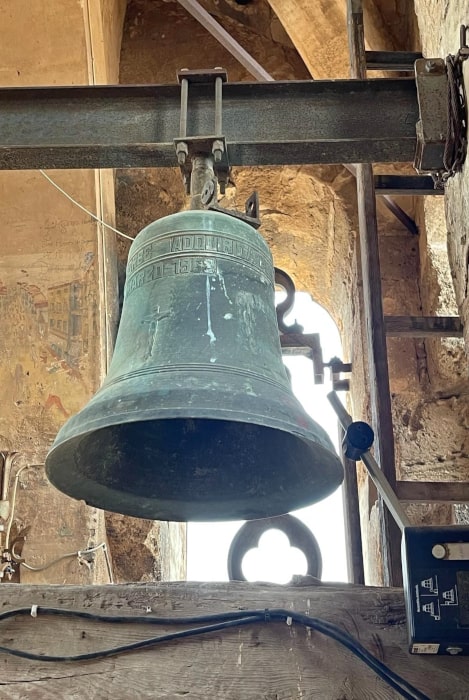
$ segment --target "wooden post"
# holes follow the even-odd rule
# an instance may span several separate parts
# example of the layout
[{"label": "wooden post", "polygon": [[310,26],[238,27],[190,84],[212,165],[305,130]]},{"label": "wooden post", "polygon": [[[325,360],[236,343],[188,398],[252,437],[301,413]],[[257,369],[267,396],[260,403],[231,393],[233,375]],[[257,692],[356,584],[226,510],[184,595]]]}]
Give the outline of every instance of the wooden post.
[{"label": "wooden post", "polygon": [[[99,650],[166,633],[184,627],[100,623],[76,618],[51,616],[41,613],[41,607],[65,608],[112,616],[176,617],[253,609],[284,608],[328,620],[358,639],[370,652],[433,700],[455,700],[465,698],[469,687],[469,665],[465,658],[410,655],[407,651],[407,634],[402,590],[346,585],[306,585],[308,578],[298,577],[298,586],[238,583],[198,584],[179,583],[102,586],[26,586],[19,584],[1,584],[0,589],[0,611],[38,605],[37,617],[11,618],[0,623],[0,645],[51,655],[72,655]],[[232,700],[301,700],[397,700],[398,695],[349,651],[331,639],[295,623],[262,622],[173,642],[99,661],[73,662],[64,663],[26,660],[1,653],[1,695],[3,700],[70,698],[109,700],[161,700],[170,698]]]},{"label": "wooden post", "polygon": [[[387,358],[386,336],[383,316],[376,204],[372,166],[368,164],[356,164],[361,265],[363,281],[363,296],[368,352],[369,385],[373,428],[375,432],[375,454],[382,470],[392,487],[396,486],[394,444]],[[400,550],[400,531],[380,497],[379,500],[381,535],[380,540],[382,552],[384,585],[400,585],[402,581]],[[363,13],[361,0],[347,0],[347,11],[351,72],[352,78],[364,78],[366,74],[366,62],[363,25]]]}]

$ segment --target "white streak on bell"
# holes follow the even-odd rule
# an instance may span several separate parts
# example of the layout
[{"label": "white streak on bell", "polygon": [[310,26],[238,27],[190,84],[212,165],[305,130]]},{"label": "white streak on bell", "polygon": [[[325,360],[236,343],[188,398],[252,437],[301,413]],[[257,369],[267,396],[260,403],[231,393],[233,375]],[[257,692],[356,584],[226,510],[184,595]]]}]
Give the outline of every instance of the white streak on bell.
[{"label": "white streak on bell", "polygon": [[207,312],[207,330],[206,334],[210,339],[211,346],[216,341],[216,337],[213,332],[211,322],[211,307],[210,305],[211,287],[208,275],[206,278],[206,290]]}]

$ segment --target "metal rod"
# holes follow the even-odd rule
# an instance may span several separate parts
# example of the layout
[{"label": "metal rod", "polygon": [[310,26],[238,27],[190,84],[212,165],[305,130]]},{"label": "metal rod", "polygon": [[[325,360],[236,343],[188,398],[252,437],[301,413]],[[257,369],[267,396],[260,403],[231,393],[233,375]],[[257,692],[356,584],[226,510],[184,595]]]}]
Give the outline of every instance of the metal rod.
[{"label": "metal rod", "polygon": [[246,68],[246,70],[258,80],[263,81],[269,81],[273,80],[272,76],[223,28],[196,0],[178,0],[180,5],[185,9],[198,21]]},{"label": "metal rod", "polygon": [[183,78],[181,81],[181,97],[180,120],[180,124],[179,135],[181,138],[186,137],[187,133],[187,120],[188,98],[188,88],[189,84],[187,79]]},{"label": "metal rod", "polygon": [[418,235],[419,231],[417,226],[415,222],[393,199],[388,195],[383,195],[381,198],[384,204],[394,215],[407,229],[410,233],[414,235]]},{"label": "metal rod", "polygon": [[[410,527],[411,523],[389,482],[373,456],[369,450],[361,454],[361,459],[380,494],[398,526],[403,531],[405,527]],[[353,421],[352,417],[348,413],[335,392],[330,392],[327,396],[342,426],[346,431]]]},{"label": "metal rod", "polygon": [[222,97],[223,81],[221,77],[217,77],[215,80],[215,130],[214,132],[215,136],[222,136]]}]

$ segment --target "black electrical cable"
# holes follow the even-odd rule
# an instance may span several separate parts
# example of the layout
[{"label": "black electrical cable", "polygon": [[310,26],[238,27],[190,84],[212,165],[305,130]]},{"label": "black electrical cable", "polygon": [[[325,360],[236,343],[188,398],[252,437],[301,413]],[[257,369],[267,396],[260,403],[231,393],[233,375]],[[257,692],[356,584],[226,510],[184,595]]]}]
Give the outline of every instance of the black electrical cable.
[{"label": "black electrical cable", "polygon": [[[390,669],[349,634],[330,622],[285,609],[243,610],[236,612],[217,613],[203,616],[176,618],[158,618],[142,616],[106,616],[80,611],[38,607],[33,614],[67,616],[107,623],[123,623],[165,625],[184,624],[203,624],[205,625],[141,640],[133,643],[89,653],[72,656],[53,656],[32,653],[13,648],[0,646],[0,652],[23,658],[45,662],[70,662],[100,659],[154,646],[158,644],[244,625],[272,621],[296,622],[330,637],[344,646],[371,668],[380,678],[407,700],[431,700],[429,698]],[[20,608],[0,613],[0,622],[12,617],[31,615],[32,608]]]}]

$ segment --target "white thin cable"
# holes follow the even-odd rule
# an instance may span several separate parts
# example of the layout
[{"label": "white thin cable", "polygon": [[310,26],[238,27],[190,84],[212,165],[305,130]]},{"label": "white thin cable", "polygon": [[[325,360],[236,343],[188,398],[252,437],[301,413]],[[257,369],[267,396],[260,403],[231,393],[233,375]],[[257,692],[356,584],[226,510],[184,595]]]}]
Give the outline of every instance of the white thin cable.
[{"label": "white thin cable", "polygon": [[110,583],[114,583],[111,565],[107,550],[107,547],[105,543],[100,543],[99,545],[83,550],[67,553],[38,567],[35,567],[22,560],[15,549],[17,543],[14,543],[11,550],[11,553],[14,559],[18,561],[21,566],[33,572],[40,572],[44,571],[65,559],[76,557],[79,559],[84,557],[84,555],[90,554],[102,549],[105,556],[106,564],[109,577]]},{"label": "white thin cable", "polygon": [[7,528],[5,538],[5,550],[9,550],[11,530],[12,524],[13,522],[16,504],[17,493],[19,478],[23,471],[33,468],[43,468],[45,464],[33,464],[31,465],[25,465],[18,470],[15,476],[14,482],[11,502],[10,507],[10,512],[7,524]]},{"label": "white thin cable", "polygon": [[62,194],[70,201],[87,214],[97,222],[110,230],[114,232],[118,235],[133,242],[134,238],[124,233],[110,225],[105,222],[77,201],[61,187],[43,170],[39,169],[40,174],[55,188]]}]

